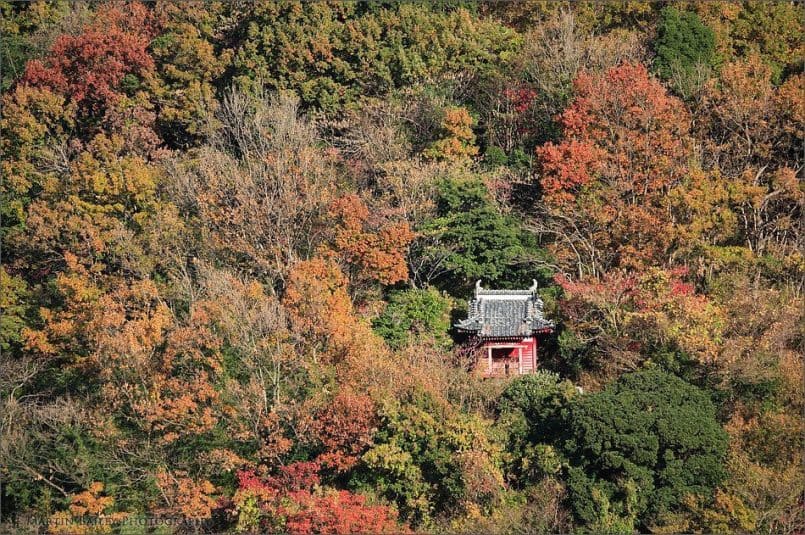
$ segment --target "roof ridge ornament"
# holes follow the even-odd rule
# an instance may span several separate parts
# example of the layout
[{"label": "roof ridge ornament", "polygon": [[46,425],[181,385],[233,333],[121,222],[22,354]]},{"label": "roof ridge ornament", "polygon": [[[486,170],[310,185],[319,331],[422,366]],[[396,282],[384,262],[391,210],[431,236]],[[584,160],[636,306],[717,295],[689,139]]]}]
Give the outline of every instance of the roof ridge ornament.
[{"label": "roof ridge ornament", "polygon": [[533,284],[532,285],[529,289],[532,293],[536,293],[538,288],[538,282],[536,279],[532,279]]},{"label": "roof ridge ornament", "polygon": [[482,279],[478,279],[475,286],[475,296],[477,297],[483,290],[482,286],[481,285]]}]

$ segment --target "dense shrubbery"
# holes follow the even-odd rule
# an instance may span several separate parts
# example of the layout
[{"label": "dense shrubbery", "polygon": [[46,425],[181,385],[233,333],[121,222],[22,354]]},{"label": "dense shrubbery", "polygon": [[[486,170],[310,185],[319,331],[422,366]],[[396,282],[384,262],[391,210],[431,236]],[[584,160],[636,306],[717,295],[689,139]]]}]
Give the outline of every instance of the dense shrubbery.
[{"label": "dense shrubbery", "polygon": [[[0,308],[0,518],[52,517],[55,532],[88,532],[74,521],[93,516],[109,523],[144,514],[187,517],[198,530],[308,533],[399,532],[725,532],[798,533],[805,522],[802,506],[803,366],[802,141],[805,123],[801,6],[793,2],[471,2],[70,2],[0,2],[0,54],[3,60]],[[557,333],[541,342],[540,373],[507,381],[482,381],[468,371],[468,353],[451,339],[451,326],[478,278],[488,287],[528,287],[536,278]]]},{"label": "dense shrubbery", "polygon": [[439,10],[437,5],[400,2],[365,10],[360,5],[349,3],[316,3],[309,5],[294,1],[274,3],[262,3],[242,22],[246,35],[233,61],[239,80],[262,80],[273,89],[296,89],[305,102],[327,110],[335,110],[366,95],[378,95],[393,89],[464,72],[483,77],[492,74],[500,61],[506,61],[518,45],[519,35],[496,22],[478,19],[462,8]]}]

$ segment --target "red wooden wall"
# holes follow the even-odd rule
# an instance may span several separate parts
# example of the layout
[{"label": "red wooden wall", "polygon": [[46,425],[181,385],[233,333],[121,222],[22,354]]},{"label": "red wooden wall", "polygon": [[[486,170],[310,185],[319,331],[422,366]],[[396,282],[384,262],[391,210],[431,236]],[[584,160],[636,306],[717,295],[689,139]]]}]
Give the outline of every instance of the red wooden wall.
[{"label": "red wooden wall", "polygon": [[[486,377],[493,377],[506,376],[506,367],[508,363],[508,375],[516,375],[520,373],[520,366],[518,356],[518,349],[522,351],[522,374],[534,373],[538,367],[537,356],[538,341],[534,336],[520,340],[486,340],[479,345],[476,361],[476,371]],[[493,359],[491,373],[489,367],[488,352],[489,348],[493,348]]]}]

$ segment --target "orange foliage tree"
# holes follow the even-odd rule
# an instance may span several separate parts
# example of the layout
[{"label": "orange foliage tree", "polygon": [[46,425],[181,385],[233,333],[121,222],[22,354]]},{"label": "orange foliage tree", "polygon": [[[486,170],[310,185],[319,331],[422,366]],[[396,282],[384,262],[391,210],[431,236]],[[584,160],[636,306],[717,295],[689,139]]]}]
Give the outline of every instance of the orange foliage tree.
[{"label": "orange foliage tree", "polygon": [[475,121],[466,108],[451,106],[443,110],[443,117],[441,122],[442,138],[432,143],[423,153],[426,157],[456,163],[466,162],[478,153],[478,149],[475,145],[476,138],[472,128]]},{"label": "orange foliage tree", "polygon": [[316,459],[321,465],[342,472],[352,468],[358,461],[360,456],[371,444],[372,435],[379,421],[376,412],[373,401],[367,396],[342,389],[332,400],[319,410],[312,424],[313,432],[324,447],[324,452]]},{"label": "orange foliage tree", "polygon": [[183,471],[170,472],[162,470],[156,473],[156,483],[168,505],[167,507],[159,507],[155,509],[166,514],[180,515],[186,519],[208,519],[216,505],[216,501],[212,496],[216,489],[208,480],[196,480]]},{"label": "orange foliage tree", "polygon": [[356,316],[348,290],[347,278],[334,259],[323,257],[315,257],[298,263],[291,271],[283,300],[283,304],[288,312],[292,329],[301,342],[300,347],[316,361],[321,356],[325,362],[339,362],[345,360],[361,360],[371,355],[384,345],[373,333],[368,324]]},{"label": "orange foliage tree", "polygon": [[[112,512],[116,500],[110,496],[103,496],[104,486],[102,482],[92,482],[87,489],[70,497],[70,505],[66,511],[56,513],[50,517],[49,533],[71,535],[84,535],[100,533],[112,533],[114,523],[123,520],[128,513]],[[95,524],[84,522],[88,518],[97,518],[99,522]]]},{"label": "orange foliage tree", "polygon": [[545,203],[556,217],[556,251],[559,257],[579,270],[596,275],[614,266],[631,267],[661,263],[666,259],[672,222],[665,205],[666,194],[686,174],[690,148],[688,137],[690,119],[682,102],[669,94],[657,80],[652,78],[643,65],[626,63],[598,75],[582,72],[574,81],[575,97],[559,118],[563,131],[563,138],[558,144],[548,143],[537,149],[542,169],[541,183]]},{"label": "orange foliage tree", "polygon": [[42,309],[43,330],[26,330],[29,351],[86,373],[86,379],[100,384],[101,401],[115,410],[131,424],[167,444],[181,437],[209,431],[218,420],[213,408],[219,396],[209,381],[221,371],[220,340],[210,328],[210,319],[203,307],[194,307],[185,323],[177,321],[151,281],[122,282],[106,290],[96,282],[97,276],[80,264],[72,254],[66,256],[68,270],[56,277],[56,286],[65,304],[58,309]]},{"label": "orange foliage tree", "polygon": [[355,193],[341,197],[331,202],[329,214],[337,223],[334,239],[334,247],[356,271],[361,277],[387,284],[392,284],[406,280],[408,276],[408,270],[406,262],[406,251],[408,245],[415,237],[407,222],[385,225],[374,231],[370,228],[370,212],[365,203]]}]

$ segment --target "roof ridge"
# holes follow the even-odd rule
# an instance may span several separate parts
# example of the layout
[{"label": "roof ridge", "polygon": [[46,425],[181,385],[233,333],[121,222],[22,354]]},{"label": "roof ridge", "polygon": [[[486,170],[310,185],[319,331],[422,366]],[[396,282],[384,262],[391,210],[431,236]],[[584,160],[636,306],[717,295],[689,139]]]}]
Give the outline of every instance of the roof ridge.
[{"label": "roof ridge", "polygon": [[476,295],[480,296],[485,295],[531,295],[535,293],[531,290],[525,290],[519,289],[515,290],[497,289],[483,289],[477,291]]},{"label": "roof ridge", "polygon": [[481,283],[481,279],[476,281],[475,288],[475,296],[477,297],[481,295],[536,295],[538,287],[538,283],[536,279],[532,279],[532,286],[527,289],[484,289]]}]

